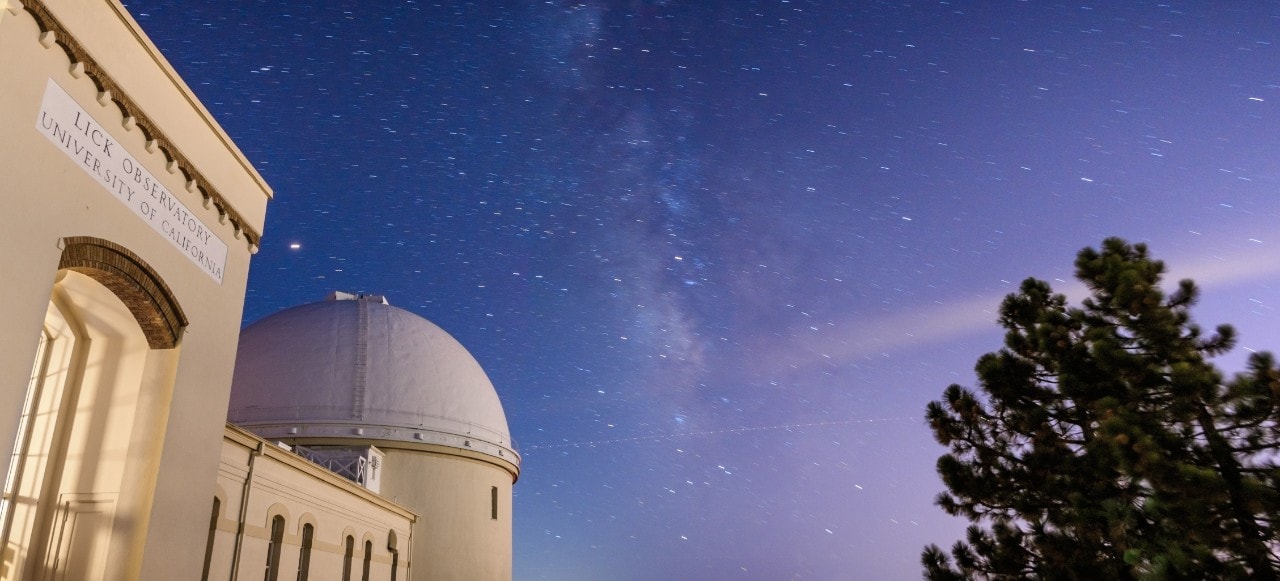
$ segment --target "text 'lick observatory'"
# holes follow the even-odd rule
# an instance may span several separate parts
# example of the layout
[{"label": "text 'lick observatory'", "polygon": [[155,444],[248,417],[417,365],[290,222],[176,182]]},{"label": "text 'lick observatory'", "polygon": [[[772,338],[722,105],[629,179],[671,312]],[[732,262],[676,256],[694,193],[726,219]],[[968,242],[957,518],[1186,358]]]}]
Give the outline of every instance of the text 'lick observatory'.
[{"label": "text 'lick observatory'", "polygon": [[228,415],[230,422],[270,440],[283,442],[318,461],[337,467],[364,458],[360,483],[418,514],[412,547],[415,578],[509,579],[511,568],[511,492],[520,470],[520,456],[514,449],[502,405],[491,382],[475,358],[445,330],[411,312],[389,305],[382,296],[333,293],[328,300],[302,305],[273,314],[245,328],[241,335]]}]

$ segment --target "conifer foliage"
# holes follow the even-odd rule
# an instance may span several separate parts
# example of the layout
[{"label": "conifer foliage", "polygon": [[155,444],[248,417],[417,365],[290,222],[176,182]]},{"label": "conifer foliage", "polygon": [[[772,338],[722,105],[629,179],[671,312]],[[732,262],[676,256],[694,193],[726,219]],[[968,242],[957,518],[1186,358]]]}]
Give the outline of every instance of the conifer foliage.
[{"label": "conifer foliage", "polygon": [[927,406],[927,419],[938,442],[950,449],[936,464],[947,489],[936,498],[942,510],[972,521],[965,538],[947,552],[931,544],[921,556],[928,579],[1276,579],[1280,572],[1280,548],[1276,528],[1280,512],[1280,369],[1269,353],[1254,353],[1246,371],[1227,381],[1209,359],[1230,350],[1236,339],[1232,328],[1224,324],[1207,336],[1189,317],[1199,291],[1191,280],[1183,280],[1171,294],[1162,290],[1163,263],[1150,257],[1145,246],[1111,237],[1097,250],[1088,247],[1078,254],[1075,273],[1091,294],[1076,308],[1043,281],[1028,279],[1002,303],[998,322],[1007,330],[1003,349],[980,357],[976,365],[980,394],[955,384]]}]

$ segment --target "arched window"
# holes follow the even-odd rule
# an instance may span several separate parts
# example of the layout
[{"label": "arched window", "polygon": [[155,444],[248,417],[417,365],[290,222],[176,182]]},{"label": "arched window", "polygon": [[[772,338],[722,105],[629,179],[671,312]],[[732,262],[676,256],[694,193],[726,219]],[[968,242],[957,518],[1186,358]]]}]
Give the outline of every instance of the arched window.
[{"label": "arched window", "polygon": [[342,581],[351,581],[351,572],[353,561],[354,545],[355,541],[353,536],[348,535],[345,540],[345,548],[342,575]]},{"label": "arched window", "polygon": [[171,370],[176,368],[179,354],[177,347],[187,321],[170,290],[152,269],[128,249],[104,240],[84,237],[62,239],[63,249],[44,320],[5,481],[3,507],[0,511],[0,545],[5,549],[5,577],[100,578],[108,566],[109,546],[138,543],[139,528],[118,525],[139,515],[118,512],[145,505],[154,491],[155,463],[133,461],[141,443],[161,440],[169,409],[142,403],[167,400],[174,389]]},{"label": "arched window", "polygon": [[314,531],[314,527],[311,523],[307,523],[303,527],[298,567],[297,581],[307,581],[309,576],[310,556],[313,543]]},{"label": "arched window", "polygon": [[206,548],[201,579],[203,581],[208,581],[212,558],[218,521],[221,513],[221,499],[215,497],[213,503],[210,519],[209,529],[206,542]]},{"label": "arched window", "polygon": [[278,581],[280,559],[285,525],[285,520],[283,516],[277,515],[272,520],[270,541],[268,547],[265,577],[265,581]]},{"label": "arched window", "polygon": [[388,535],[388,540],[387,547],[391,557],[390,581],[396,581],[398,572],[398,560],[399,554],[397,546],[397,538],[393,530]]},{"label": "arched window", "polygon": [[372,541],[366,540],[364,547],[364,554],[362,572],[362,581],[369,581],[370,577],[371,563],[373,547]]}]

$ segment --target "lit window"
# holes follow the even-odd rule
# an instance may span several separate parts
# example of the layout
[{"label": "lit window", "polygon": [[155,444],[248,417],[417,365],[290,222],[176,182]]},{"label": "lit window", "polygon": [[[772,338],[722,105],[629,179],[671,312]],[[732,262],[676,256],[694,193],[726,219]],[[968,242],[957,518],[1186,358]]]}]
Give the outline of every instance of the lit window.
[{"label": "lit window", "polygon": [[187,321],[165,283],[139,257],[111,242],[86,238],[66,238],[40,332],[31,334],[38,342],[21,409],[10,410],[16,423],[12,441],[2,443],[9,451],[0,501],[0,539],[4,553],[0,573],[7,579],[79,577],[109,553],[109,546],[141,544],[141,531],[124,523],[135,515],[126,511],[117,514],[114,507],[134,506],[153,492],[155,465],[136,465],[130,459],[131,442],[152,441],[163,436],[163,418],[168,410],[138,403],[148,401],[165,401],[174,388],[171,375],[161,370],[177,368],[178,355],[176,347]]}]

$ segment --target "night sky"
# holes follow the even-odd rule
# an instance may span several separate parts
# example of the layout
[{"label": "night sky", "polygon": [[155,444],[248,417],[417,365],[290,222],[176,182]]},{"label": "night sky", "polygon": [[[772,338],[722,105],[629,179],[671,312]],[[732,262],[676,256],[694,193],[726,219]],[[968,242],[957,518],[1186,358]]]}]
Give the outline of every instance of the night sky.
[{"label": "night sky", "polygon": [[1036,275],[1079,300],[1071,265],[1077,250],[1113,235],[1147,243],[1177,278],[1193,277],[1205,288],[1197,322],[1236,324],[1242,342],[1221,364],[1235,372],[1248,350],[1280,349],[1280,198],[1280,10],[1274,3],[1150,3],[754,1],[416,2],[175,2],[128,0],[136,19],[277,192],[250,276],[245,322],[340,290],[378,293],[444,327],[475,354],[501,395],[524,465],[514,498],[516,580],[789,579],[918,579],[921,547],[958,540],[966,523],[946,516],[931,501],[942,488],[933,464],[942,452],[922,422],[923,407],[950,383],[973,385],[973,363],[1002,343],[994,309],[1023,278]]}]

